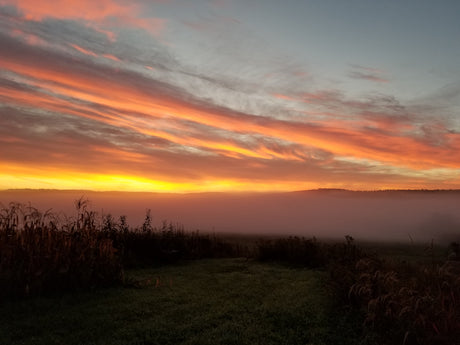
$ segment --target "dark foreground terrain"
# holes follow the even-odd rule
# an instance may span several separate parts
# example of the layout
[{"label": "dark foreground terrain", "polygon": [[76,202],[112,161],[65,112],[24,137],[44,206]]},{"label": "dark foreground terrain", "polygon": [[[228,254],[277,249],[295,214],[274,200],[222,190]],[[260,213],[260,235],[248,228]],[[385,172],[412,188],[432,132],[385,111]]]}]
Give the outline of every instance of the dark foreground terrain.
[{"label": "dark foreground terrain", "polygon": [[327,287],[325,272],[283,266],[276,264],[266,264],[244,259],[212,259],[196,261],[186,264],[127,271],[125,286],[98,290],[84,293],[68,293],[57,297],[32,299],[6,303],[0,309],[0,338],[2,344],[66,344],[71,345],[106,344],[258,344],[358,344],[362,342],[360,322],[344,309],[334,305]]},{"label": "dark foreground terrain", "polygon": [[447,245],[430,242],[422,245],[411,242],[404,244],[358,243],[348,234],[343,241],[319,241],[315,238],[223,236],[186,231],[179,225],[164,223],[159,228],[152,225],[149,211],[141,227],[131,228],[124,217],[117,219],[108,214],[101,217],[89,209],[86,200],[80,199],[75,202],[76,213],[75,217],[61,217],[50,212],[41,212],[29,205],[14,203],[0,209],[0,344],[361,344],[460,345],[460,246],[457,241]]}]

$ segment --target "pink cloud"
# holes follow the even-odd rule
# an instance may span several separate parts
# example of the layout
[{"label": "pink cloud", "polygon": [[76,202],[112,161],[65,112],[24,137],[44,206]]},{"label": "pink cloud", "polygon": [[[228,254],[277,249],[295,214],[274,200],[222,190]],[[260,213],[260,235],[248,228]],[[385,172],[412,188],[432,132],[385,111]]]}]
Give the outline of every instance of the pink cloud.
[{"label": "pink cloud", "polygon": [[[155,158],[161,161],[171,154],[171,169],[177,168],[178,159],[190,168],[195,161],[203,163],[190,170],[190,174],[215,171],[216,177],[229,172],[245,174],[248,166],[261,165],[260,173],[271,167],[274,176],[286,176],[285,168],[288,164],[302,176],[307,165],[338,164],[332,157],[344,157],[348,159],[376,161],[394,167],[414,170],[438,168],[459,168],[460,136],[443,128],[442,123],[434,130],[422,132],[416,131],[420,126],[406,115],[406,111],[394,98],[384,97],[362,100],[347,99],[342,93],[332,90],[299,93],[289,97],[323,106],[335,116],[345,120],[335,122],[328,119],[316,122],[286,118],[282,120],[263,115],[239,112],[195,98],[187,92],[131,71],[113,73],[114,69],[90,59],[68,61],[59,53],[39,49],[0,35],[0,42],[4,49],[0,50],[0,66],[29,81],[27,86],[7,81],[0,92],[3,103],[8,103],[14,108],[44,109],[51,112],[69,114],[74,121],[92,122],[91,128],[97,125],[103,131],[118,128],[117,135],[130,132],[131,136],[126,142],[126,151],[131,152],[132,145],[145,154],[152,154],[152,159],[142,160],[150,163],[138,169],[147,172]],[[109,170],[118,164],[121,154],[114,156],[114,165],[105,166]],[[67,150],[81,150],[82,145],[73,143]],[[414,131],[406,132],[408,122],[417,127]],[[156,141],[154,146],[146,145],[146,138]],[[318,151],[327,153],[324,158],[318,159]],[[33,131],[36,126],[19,126]],[[55,148],[51,143],[46,149],[50,152]],[[31,117],[26,116],[23,123],[29,123]],[[354,114],[349,120],[341,115]],[[44,156],[33,153],[31,159]],[[21,154],[10,155],[12,160]],[[75,167],[80,162],[70,161]],[[89,166],[98,161],[98,156]],[[105,137],[101,134],[95,140]],[[163,143],[160,150],[157,143]],[[33,132],[40,138],[42,134]],[[132,155],[126,158],[132,161]]]},{"label": "pink cloud", "polygon": [[[0,0],[0,5],[14,5],[22,12],[25,20],[40,21],[47,18],[53,18],[73,20],[82,20],[92,27],[94,27],[94,23],[101,24],[118,27],[119,26],[129,26],[143,29],[154,35],[159,35],[165,24],[165,20],[160,18],[148,18],[142,17],[142,9],[140,5],[134,2],[125,2],[121,3],[114,0],[72,0],[50,1],[42,1],[38,5],[36,0]],[[113,33],[104,29],[98,29],[109,37],[113,39]]]},{"label": "pink cloud", "polygon": [[85,49],[75,44],[69,44],[71,47],[80,52],[86,55],[93,56],[93,57],[97,57],[99,56],[95,53],[91,51]]},{"label": "pink cloud", "polygon": [[114,61],[118,61],[117,62],[121,61],[120,59],[113,55],[109,54],[103,54],[102,56],[108,59],[110,59]]},{"label": "pink cloud", "polygon": [[15,29],[11,31],[11,35],[14,37],[20,37],[30,45],[46,45],[46,42],[44,41],[39,37],[35,35],[28,33],[26,33],[18,29]]},{"label": "pink cloud", "polygon": [[99,57],[101,56],[107,59],[109,59],[115,61],[120,62],[121,60],[115,56],[110,54],[101,54],[101,55],[94,53],[94,52],[87,49],[81,47],[75,44],[70,44],[68,45],[83,54],[95,57]]},{"label": "pink cloud", "polygon": [[282,94],[276,93],[272,95],[275,96],[273,97],[280,99],[292,101],[297,101],[297,99],[293,97]]}]

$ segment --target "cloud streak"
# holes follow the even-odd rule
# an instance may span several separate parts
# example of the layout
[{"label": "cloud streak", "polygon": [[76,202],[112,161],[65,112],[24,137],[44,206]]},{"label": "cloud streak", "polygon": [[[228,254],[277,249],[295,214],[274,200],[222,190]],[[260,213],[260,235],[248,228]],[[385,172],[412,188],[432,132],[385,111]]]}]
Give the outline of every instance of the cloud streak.
[{"label": "cloud streak", "polygon": [[15,6],[22,15],[23,19],[29,21],[41,21],[51,18],[66,20],[81,20],[89,26],[94,26],[99,30],[107,35],[110,39],[114,39],[115,34],[105,28],[115,28],[125,26],[139,28],[145,30],[154,35],[158,35],[163,30],[165,23],[164,19],[150,17],[139,17],[142,12],[142,7],[138,4],[134,2],[120,2],[113,0],[102,0],[98,1],[84,0],[73,0],[49,2],[42,2],[37,7],[37,2],[33,0],[1,0],[0,5],[4,5]]},{"label": "cloud streak", "polygon": [[[271,82],[253,94],[254,101],[248,105],[219,102],[197,93],[194,84],[214,95],[221,91],[232,97],[249,85],[238,79],[230,80],[206,74],[181,63],[156,41],[157,60],[133,55],[118,49],[127,46],[121,38],[113,48],[106,50],[86,38],[98,36],[98,29],[87,25],[97,23],[102,28],[116,27],[111,18],[120,23],[158,33],[139,19],[140,5],[109,1],[60,5],[53,12],[32,6],[32,1],[21,0],[15,3],[25,23],[22,31],[11,31],[12,23],[6,23],[0,33],[0,141],[2,146],[0,183],[19,175],[25,178],[14,180],[18,187],[35,186],[45,187],[52,183],[73,188],[72,180],[89,183],[96,188],[138,190],[145,188],[185,191],[206,190],[289,190],[322,187],[333,187],[363,189],[400,188],[460,187],[460,133],[452,128],[447,119],[436,117],[436,106],[431,116],[422,115],[414,105],[406,105],[393,96],[378,94],[350,98],[341,90],[304,87],[293,91],[282,82],[278,91]],[[49,41],[50,25],[69,25],[66,20],[81,20],[85,26],[72,26],[78,29],[71,42],[61,39]],[[386,83],[379,70],[353,65],[351,77]],[[293,63],[283,66],[293,80],[308,80],[306,71]],[[29,36],[30,25],[39,28],[37,35]],[[62,22],[50,22],[48,13]],[[80,5],[85,6],[87,13],[79,14]],[[16,21],[17,17],[9,16],[7,21]]]},{"label": "cloud streak", "polygon": [[380,83],[387,83],[390,81],[389,80],[383,77],[382,78],[383,73],[381,70],[373,68],[365,67],[357,65],[352,65],[350,66],[354,69],[353,70],[349,72],[348,76],[351,78],[355,79],[359,79]]}]

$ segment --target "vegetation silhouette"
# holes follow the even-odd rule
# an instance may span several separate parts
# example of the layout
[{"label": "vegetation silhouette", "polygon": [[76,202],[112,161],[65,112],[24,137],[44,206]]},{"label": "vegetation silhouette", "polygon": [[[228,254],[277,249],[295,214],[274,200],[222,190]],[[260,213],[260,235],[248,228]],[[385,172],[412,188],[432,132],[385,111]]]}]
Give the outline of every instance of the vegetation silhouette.
[{"label": "vegetation silhouette", "polygon": [[[80,289],[87,289],[122,284],[141,288],[152,282],[124,279],[125,268],[165,265],[184,260],[239,257],[266,262],[277,262],[293,266],[326,271],[329,278],[326,288],[339,308],[347,307],[362,318],[366,336],[385,344],[399,343],[406,344],[459,344],[460,331],[460,246],[456,241],[443,250],[443,258],[435,255],[436,249],[432,241],[423,252],[423,260],[411,260],[401,259],[394,254],[385,257],[356,244],[352,236],[345,236],[345,242],[320,242],[315,238],[291,237],[285,238],[263,239],[253,242],[229,241],[215,235],[203,234],[198,231],[185,231],[182,225],[164,222],[158,228],[152,225],[151,211],[147,210],[144,222],[140,227],[132,228],[128,225],[126,217],[122,216],[117,220],[109,214],[100,217],[89,208],[88,200],[81,198],[75,202],[75,214],[71,217],[55,214],[51,211],[41,212],[30,205],[12,203],[0,209],[0,300],[25,297],[31,297]],[[410,250],[419,250],[413,244]]]}]

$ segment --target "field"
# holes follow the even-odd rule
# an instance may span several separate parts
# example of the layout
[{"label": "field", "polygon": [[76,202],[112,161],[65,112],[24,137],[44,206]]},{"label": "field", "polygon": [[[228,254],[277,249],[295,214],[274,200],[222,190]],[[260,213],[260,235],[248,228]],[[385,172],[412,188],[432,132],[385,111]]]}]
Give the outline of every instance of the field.
[{"label": "field", "polygon": [[76,217],[62,219],[48,212],[42,213],[30,205],[12,204],[0,210],[0,338],[4,344],[335,344],[363,344],[443,345],[460,344],[460,244],[453,242],[448,245],[357,242],[348,234],[343,241],[320,241],[315,238],[266,236],[222,236],[185,231],[181,226],[165,222],[159,227],[152,226],[149,211],[141,227],[131,228],[123,217],[116,219],[109,215],[100,218],[88,208],[85,200],[76,200]]},{"label": "field", "polygon": [[327,286],[325,272],[289,267],[272,263],[266,264],[244,259],[210,259],[183,264],[127,271],[128,283],[124,286],[83,293],[69,293],[59,296],[7,303],[0,310],[0,338],[3,344],[66,344],[71,345],[98,344],[283,344],[358,344],[361,336],[359,324],[353,323],[352,315],[339,309],[332,303]]}]

